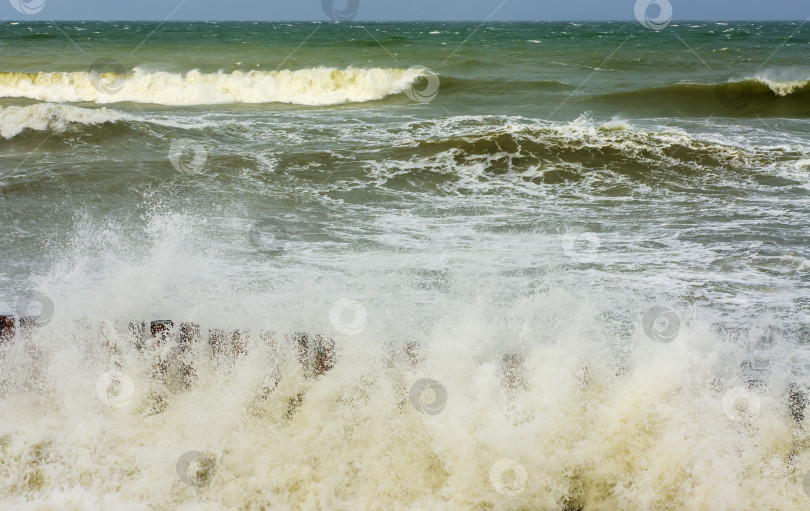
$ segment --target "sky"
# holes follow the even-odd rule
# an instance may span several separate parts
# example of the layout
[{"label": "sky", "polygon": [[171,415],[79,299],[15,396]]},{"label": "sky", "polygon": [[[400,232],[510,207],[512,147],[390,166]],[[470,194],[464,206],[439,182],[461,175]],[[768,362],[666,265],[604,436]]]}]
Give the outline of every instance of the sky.
[{"label": "sky", "polygon": [[[530,21],[545,20],[634,20],[635,0],[166,0],[0,0],[0,19],[27,20],[284,20],[329,20],[321,3],[333,4],[336,11],[344,11],[349,3],[359,2],[355,19],[359,21],[401,20],[459,20],[482,21],[488,18],[493,21],[516,20]],[[803,20],[810,18],[810,2],[806,0],[655,0],[671,3],[673,20]],[[658,6],[650,6],[650,12],[657,13]],[[654,0],[639,0],[648,3]]]}]

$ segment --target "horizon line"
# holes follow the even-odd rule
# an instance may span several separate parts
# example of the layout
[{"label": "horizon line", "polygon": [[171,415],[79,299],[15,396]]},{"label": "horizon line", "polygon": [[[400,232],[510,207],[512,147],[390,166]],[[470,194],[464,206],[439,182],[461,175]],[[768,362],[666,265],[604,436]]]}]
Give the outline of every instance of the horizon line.
[{"label": "horizon line", "polygon": [[[120,22],[155,22],[167,24],[172,23],[201,22],[207,23],[218,22],[263,23],[308,23],[343,24],[349,25],[355,23],[411,23],[415,22],[432,23],[483,23],[487,24],[498,23],[639,23],[634,18],[626,19],[563,19],[541,20],[494,20],[484,21],[472,19],[467,20],[455,19],[410,19],[404,20],[394,19],[390,20],[362,19],[344,21],[303,19],[267,19],[261,20],[239,19],[185,19],[163,20],[159,18],[149,19],[55,19],[41,20],[9,18],[0,22],[0,25],[7,22],[47,23],[58,22],[101,22],[105,23]],[[806,21],[806,19],[674,19],[669,23],[705,23],[709,22],[720,23],[761,22],[799,22]]]}]

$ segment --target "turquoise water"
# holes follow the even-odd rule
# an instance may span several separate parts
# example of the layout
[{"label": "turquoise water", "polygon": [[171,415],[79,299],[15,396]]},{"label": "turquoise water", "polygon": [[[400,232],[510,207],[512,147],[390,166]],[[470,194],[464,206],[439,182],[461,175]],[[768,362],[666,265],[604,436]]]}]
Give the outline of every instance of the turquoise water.
[{"label": "turquoise water", "polygon": [[[788,413],[788,389],[810,385],[807,360],[810,212],[810,79],[805,61],[810,35],[797,23],[674,23],[657,32],[635,23],[62,23],[16,23],[2,25],[0,76],[0,313],[41,317],[35,334],[3,348],[0,360],[0,493],[8,506],[23,509],[325,508],[330,509],[803,509],[808,503],[801,481],[810,466],[803,426]],[[147,350],[135,349],[127,322],[159,319],[199,323],[202,341],[185,351],[178,332]],[[300,366],[293,332],[321,334],[335,340],[334,369],[315,378]],[[231,360],[211,355],[209,330],[241,330],[248,352]],[[177,466],[187,452],[202,452],[213,471],[194,484]],[[186,366],[195,368],[192,385],[178,383]]]}]

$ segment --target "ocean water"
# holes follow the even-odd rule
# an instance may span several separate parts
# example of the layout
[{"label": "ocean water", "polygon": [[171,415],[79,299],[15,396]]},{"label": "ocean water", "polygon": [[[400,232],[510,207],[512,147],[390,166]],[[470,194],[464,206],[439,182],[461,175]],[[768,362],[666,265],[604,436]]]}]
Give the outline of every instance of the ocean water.
[{"label": "ocean water", "polygon": [[[0,24],[0,313],[33,319],[33,328],[0,345],[0,508],[27,509],[381,509],[796,510],[810,507],[810,440],[800,395],[810,384],[810,74],[806,62],[810,33],[799,23],[674,22],[661,31],[632,23],[10,23]],[[138,323],[173,319],[170,335],[140,333]],[[200,338],[180,335],[180,322],[198,324]],[[308,333],[309,354],[300,353],[300,333]]]}]

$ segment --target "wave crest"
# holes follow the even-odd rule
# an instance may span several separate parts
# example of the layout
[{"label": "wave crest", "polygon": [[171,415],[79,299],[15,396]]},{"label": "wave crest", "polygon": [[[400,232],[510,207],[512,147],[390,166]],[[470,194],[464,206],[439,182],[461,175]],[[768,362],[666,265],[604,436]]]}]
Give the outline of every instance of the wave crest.
[{"label": "wave crest", "polygon": [[118,91],[111,93],[98,86],[99,75],[88,72],[46,72],[32,73],[6,72],[0,73],[0,97],[21,97],[44,101],[109,103],[126,102],[168,105],[200,105],[238,103],[287,103],[312,106],[320,106],[379,100],[387,96],[405,91],[421,74],[419,70],[392,68],[358,69],[354,68],[340,69],[319,67],[298,70],[203,73],[195,69],[186,73],[148,72],[137,68],[131,73],[124,76],[101,76],[102,80],[123,80],[123,85]]},{"label": "wave crest", "polygon": [[768,78],[761,77],[753,80],[748,80],[745,82],[752,82],[755,84],[765,84],[776,96],[787,96],[795,94],[802,94],[810,92],[810,80],[798,81],[780,81],[768,79]]}]

